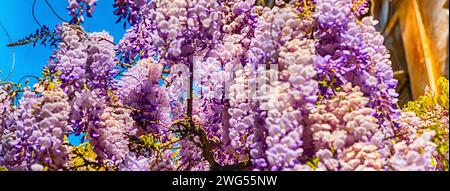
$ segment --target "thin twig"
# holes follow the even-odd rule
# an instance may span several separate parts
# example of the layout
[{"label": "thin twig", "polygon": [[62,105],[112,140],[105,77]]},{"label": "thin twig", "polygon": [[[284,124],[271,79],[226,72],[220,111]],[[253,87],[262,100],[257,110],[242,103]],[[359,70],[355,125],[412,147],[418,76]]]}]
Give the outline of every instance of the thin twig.
[{"label": "thin twig", "polygon": [[26,78],[31,77],[37,79],[39,82],[40,78],[39,77],[31,75],[25,75],[27,76],[23,76],[19,81],[18,84],[20,84],[22,80],[24,80]]},{"label": "thin twig", "polygon": [[[9,72],[5,78],[5,82],[8,79],[14,70],[15,66],[15,49],[16,48],[12,47],[12,64],[10,72]],[[8,39],[9,43],[12,43],[12,40],[9,34],[4,26],[0,20],[0,24]]]},{"label": "thin twig", "polygon": [[35,15],[35,5],[37,0],[35,0],[33,1],[32,10],[32,14],[34,21],[41,27],[39,28],[43,28],[44,27],[40,24]]},{"label": "thin twig", "polygon": [[54,14],[56,17],[65,22],[69,22],[68,21],[59,16],[48,1],[49,0],[45,0],[46,3],[51,10]]}]

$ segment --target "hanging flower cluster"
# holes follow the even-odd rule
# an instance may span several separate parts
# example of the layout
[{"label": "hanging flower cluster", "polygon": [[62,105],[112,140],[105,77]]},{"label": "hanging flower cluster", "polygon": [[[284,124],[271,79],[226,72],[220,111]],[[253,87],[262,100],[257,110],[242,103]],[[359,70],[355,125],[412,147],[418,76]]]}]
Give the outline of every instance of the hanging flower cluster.
[{"label": "hanging flower cluster", "polygon": [[[113,5],[119,22],[129,23],[130,27],[117,45],[107,32],[86,32],[82,26],[83,14],[92,15],[96,1],[69,0],[69,13],[73,18],[71,22],[58,25],[53,33],[58,40],[55,50],[37,83],[33,87],[13,88],[13,83],[0,82],[0,166],[10,170],[108,170],[141,171],[253,170],[264,171],[313,170],[345,171],[368,170],[386,171],[395,170],[448,170],[448,110],[448,81],[441,78],[439,92],[426,91],[425,95],[401,109],[397,104],[396,82],[383,37],[375,30],[376,20],[366,16],[370,5],[368,0],[307,0],[277,1],[274,8],[256,6],[254,0],[115,0]],[[68,136],[80,136],[84,143],[73,146],[68,140]]]}]

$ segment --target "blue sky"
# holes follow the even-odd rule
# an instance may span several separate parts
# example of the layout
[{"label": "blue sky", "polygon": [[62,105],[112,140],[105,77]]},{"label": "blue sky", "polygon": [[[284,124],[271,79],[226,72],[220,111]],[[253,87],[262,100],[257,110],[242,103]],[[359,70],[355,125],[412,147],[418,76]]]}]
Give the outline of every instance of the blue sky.
[{"label": "blue sky", "polygon": [[[27,36],[27,35],[36,31],[40,26],[33,20],[32,11],[33,0],[4,0],[0,9],[0,21],[10,35],[12,41],[16,41]],[[23,77],[29,75],[36,76],[40,76],[42,68],[47,64],[49,56],[51,56],[53,49],[49,47],[26,45],[13,48],[15,51],[15,67],[8,80],[17,83]],[[118,42],[125,32],[122,23],[114,24],[118,17],[113,14],[114,9],[112,8],[113,0],[98,0],[96,9],[92,18],[86,18],[83,27],[89,32],[108,31],[114,37],[114,41]],[[0,77],[3,81],[11,70],[12,62],[12,48],[6,47],[9,42],[7,36],[4,31],[0,27],[0,70],[1,72]],[[62,22],[52,12],[44,0],[37,0],[35,7],[35,15],[38,21],[43,25],[47,25],[52,29],[58,24]],[[67,9],[67,0],[48,0],[57,14],[66,20],[70,20]],[[69,140],[75,145],[79,144],[80,137],[69,136]],[[35,81],[33,78],[29,78],[31,83]]]},{"label": "blue sky", "polygon": [[[12,40],[16,41],[37,30],[39,27],[35,22],[32,16],[32,8],[33,0],[6,0],[0,7],[0,21],[8,32]],[[24,46],[15,47],[15,69],[8,80],[18,82],[23,76],[30,75],[40,76],[41,70],[46,64],[53,50],[49,47],[26,45]],[[113,14],[114,9],[112,8],[113,0],[99,0],[95,11],[92,18],[86,18],[84,25],[86,31],[93,32],[106,30],[114,37],[114,41],[117,42],[125,32],[122,23],[114,24],[118,17]],[[11,69],[12,61],[12,48],[6,47],[9,42],[7,36],[0,27],[0,69],[2,72],[0,78],[4,79]],[[45,0],[36,0],[35,13],[37,19],[42,25],[46,25],[53,29],[57,24],[62,22],[52,12],[45,2]],[[66,20],[71,20],[66,9],[67,4],[67,0],[48,0],[58,14]]]}]

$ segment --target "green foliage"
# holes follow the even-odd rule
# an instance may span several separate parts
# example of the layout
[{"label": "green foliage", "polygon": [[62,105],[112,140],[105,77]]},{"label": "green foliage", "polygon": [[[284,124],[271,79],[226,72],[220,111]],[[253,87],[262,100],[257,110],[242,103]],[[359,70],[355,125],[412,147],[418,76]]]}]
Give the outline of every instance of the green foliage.
[{"label": "green foliage", "polygon": [[438,86],[440,87],[441,91],[441,96],[439,98],[439,104],[448,110],[449,106],[449,81],[445,78],[441,77],[438,82]]},{"label": "green foliage", "polygon": [[448,117],[449,111],[449,82],[446,78],[441,77],[438,82],[440,93],[431,92],[427,87],[425,95],[421,96],[415,101],[409,102],[403,111],[409,112],[413,112],[424,121],[423,126],[424,130],[433,130],[436,134],[432,141],[437,145],[438,160],[445,170],[449,170],[449,162],[446,158],[446,156],[449,151],[449,141],[448,137],[449,131]]},{"label": "green foliage", "polygon": [[161,145],[154,140],[156,139],[154,139],[152,134],[147,134],[149,135],[143,135],[139,137],[140,141],[143,143],[146,148],[152,148],[158,150],[159,150],[160,146]]},{"label": "green foliage", "polygon": [[315,157],[317,158],[313,158],[312,160],[306,162],[308,166],[309,166],[313,169],[316,170],[320,161],[320,158],[319,157]]},{"label": "green foliage", "polygon": [[409,102],[404,110],[416,113],[419,116],[427,115],[434,110],[435,110],[436,106],[438,106],[448,111],[449,105],[449,82],[446,78],[441,77],[438,82],[438,85],[441,91],[440,95],[435,93],[428,90],[426,91],[425,95],[420,97],[415,101]]},{"label": "green foliage", "polygon": [[80,171],[104,171],[105,169],[104,165],[101,163],[97,162],[96,158],[97,156],[93,150],[93,146],[89,143],[87,142],[75,147],[72,147],[71,152],[72,152],[71,159],[72,165],[71,169],[73,170]]},{"label": "green foliage", "polygon": [[144,135],[140,136],[140,140],[143,142],[146,147],[151,147],[153,146],[155,142],[153,138],[152,134],[147,134],[149,135]]}]

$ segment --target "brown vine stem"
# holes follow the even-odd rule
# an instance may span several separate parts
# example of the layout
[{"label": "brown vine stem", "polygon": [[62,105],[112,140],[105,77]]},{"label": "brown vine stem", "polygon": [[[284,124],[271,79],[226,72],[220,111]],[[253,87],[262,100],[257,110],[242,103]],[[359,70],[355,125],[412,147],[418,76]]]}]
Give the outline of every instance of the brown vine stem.
[{"label": "brown vine stem", "polygon": [[[210,165],[210,169],[213,171],[232,170],[236,170],[243,169],[250,166],[252,164],[248,161],[245,162],[234,165],[229,165],[221,166],[214,158],[213,150],[213,146],[221,143],[217,139],[216,141],[208,139],[207,135],[205,131],[201,126],[195,125],[193,118],[193,78],[194,80],[193,72],[194,68],[193,62],[193,58],[191,57],[189,68],[190,72],[189,87],[189,96],[187,100],[187,117],[188,123],[186,127],[188,132],[199,137],[200,145],[199,145],[203,152],[202,153],[203,157],[207,160]],[[176,121],[178,122],[175,124],[184,125],[182,121]]]},{"label": "brown vine stem", "polygon": [[402,132],[404,133],[400,133],[389,137],[384,138],[384,140],[387,140],[394,139],[405,135],[409,132]]},{"label": "brown vine stem", "polygon": [[76,156],[81,158],[83,160],[83,164],[81,165],[75,166],[71,168],[76,169],[82,167],[89,167],[91,165],[95,167],[99,167],[99,168],[103,167],[103,164],[101,163],[96,162],[84,157],[83,154],[79,153],[79,151],[78,150],[74,150],[72,153],[76,155]]},{"label": "brown vine stem", "polygon": [[202,154],[204,158],[208,161],[211,167],[211,169],[216,169],[219,165],[214,159],[212,151],[212,147],[203,128],[194,124],[193,115],[193,83],[194,75],[193,77],[194,65],[194,58],[190,56],[189,63],[189,70],[190,74],[189,83],[189,93],[187,101],[187,105],[188,131],[195,135],[196,135],[200,138],[201,146],[202,150],[203,150]]}]

